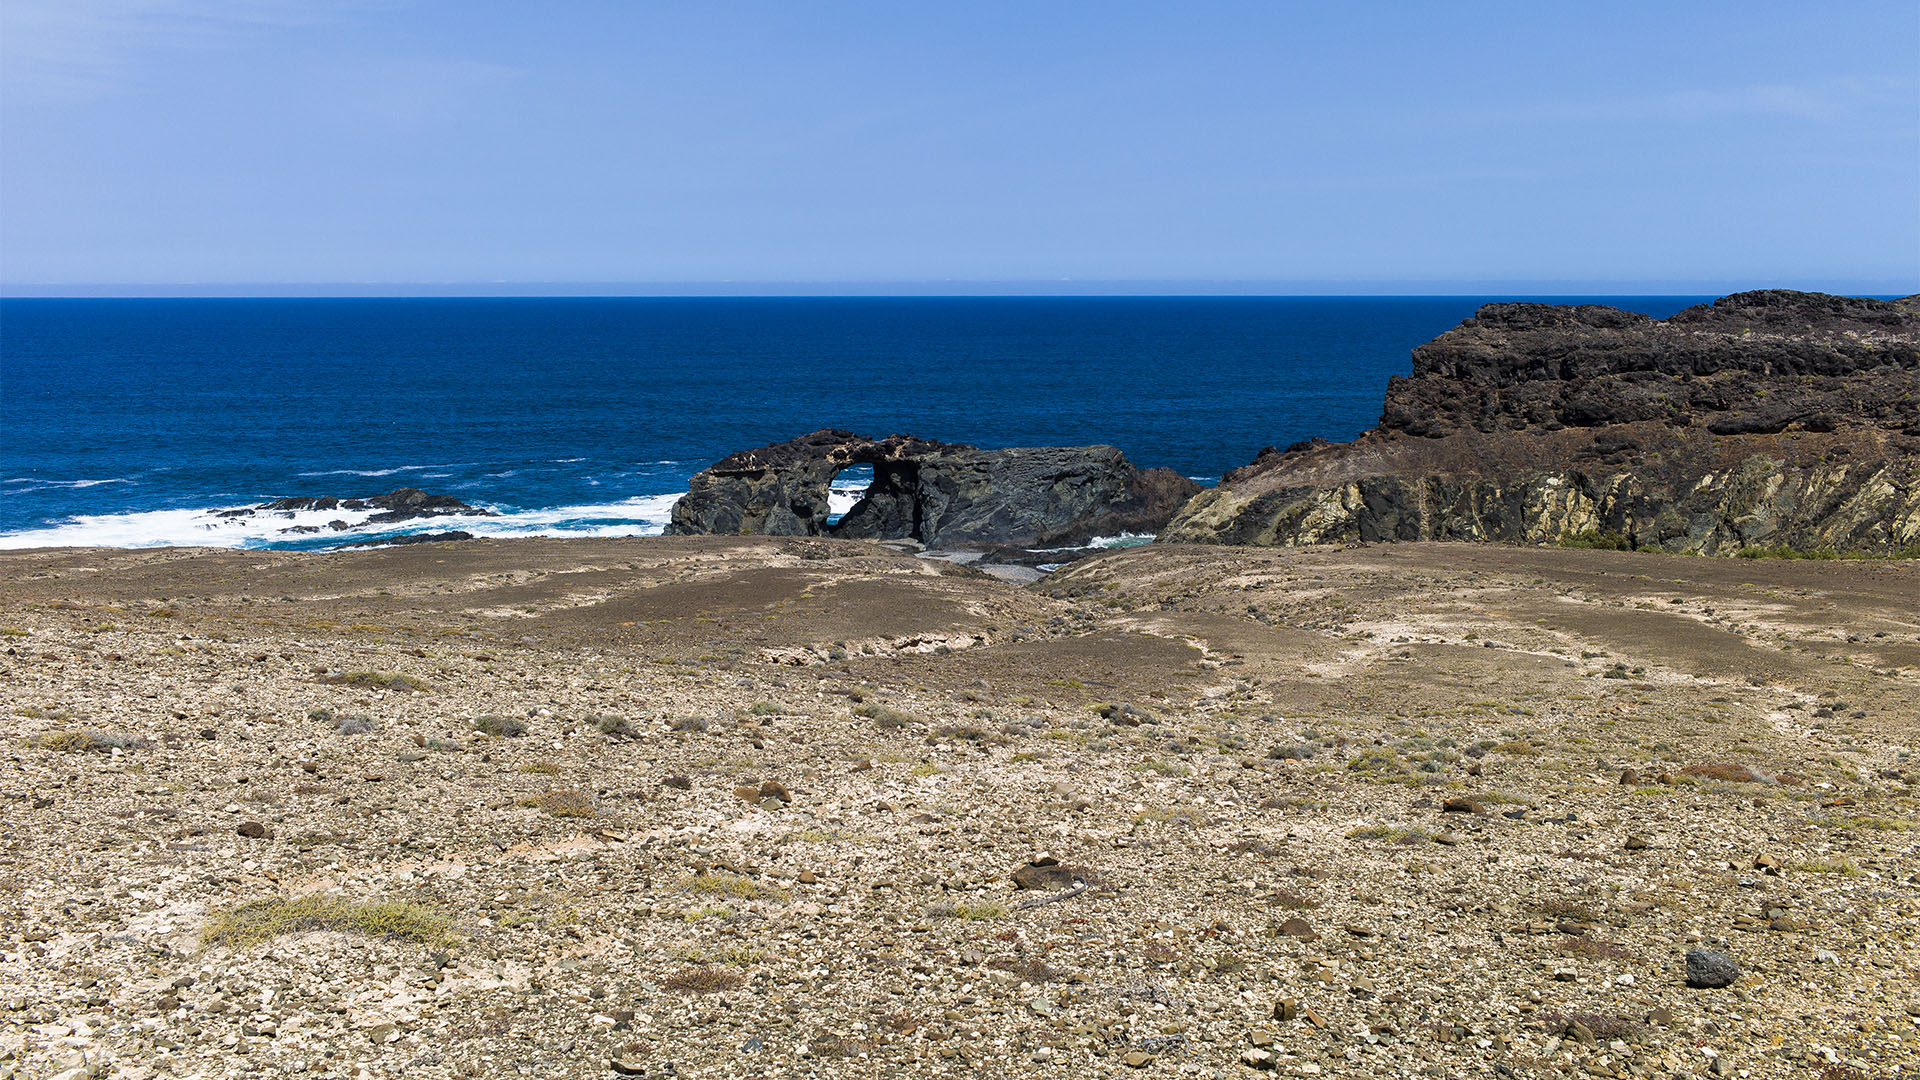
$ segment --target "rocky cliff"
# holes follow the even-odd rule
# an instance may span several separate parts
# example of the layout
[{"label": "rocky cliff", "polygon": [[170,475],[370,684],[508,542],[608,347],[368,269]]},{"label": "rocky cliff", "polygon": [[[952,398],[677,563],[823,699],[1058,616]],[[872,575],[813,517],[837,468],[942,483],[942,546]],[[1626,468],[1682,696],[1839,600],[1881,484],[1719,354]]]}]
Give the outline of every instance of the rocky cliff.
[{"label": "rocky cliff", "polygon": [[1920,297],[1893,302],[1773,290],[1738,294],[1658,320],[1609,307],[1497,303],[1413,352],[1414,374],[1390,380],[1380,425],[1349,444],[1315,441],[1266,452],[1190,502],[1160,535],[1166,541],[1283,545],[1358,540],[1470,539],[1547,543],[1578,539],[1704,554],[1731,554],[1749,546],[1884,552],[1920,544]]},{"label": "rocky cliff", "polygon": [[[687,494],[673,508],[668,534],[826,535],[851,538],[907,538],[942,547],[1057,546],[1080,544],[1095,536],[1157,531],[1200,487],[1169,469],[1139,470],[1112,446],[1019,448],[992,450],[896,435],[876,440],[837,430],[822,430],[784,443],[733,454],[693,477]],[[829,524],[828,493],[834,476],[860,463],[872,466],[875,477],[865,496],[837,523]]]}]

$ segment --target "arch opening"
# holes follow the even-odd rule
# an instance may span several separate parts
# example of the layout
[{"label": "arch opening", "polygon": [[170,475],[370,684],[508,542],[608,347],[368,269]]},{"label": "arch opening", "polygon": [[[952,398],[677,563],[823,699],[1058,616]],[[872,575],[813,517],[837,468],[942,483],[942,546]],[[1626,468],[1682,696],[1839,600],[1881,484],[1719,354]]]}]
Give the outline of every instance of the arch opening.
[{"label": "arch opening", "polygon": [[836,473],[829,485],[828,502],[829,506],[826,522],[827,529],[832,529],[865,498],[874,481],[874,469],[871,464],[862,463],[850,465]]}]

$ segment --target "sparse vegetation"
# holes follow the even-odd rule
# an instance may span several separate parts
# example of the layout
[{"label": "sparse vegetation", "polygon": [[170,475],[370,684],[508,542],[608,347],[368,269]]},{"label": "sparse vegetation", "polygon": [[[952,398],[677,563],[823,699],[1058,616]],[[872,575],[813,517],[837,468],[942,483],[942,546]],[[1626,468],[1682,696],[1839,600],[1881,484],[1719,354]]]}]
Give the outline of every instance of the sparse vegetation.
[{"label": "sparse vegetation", "polygon": [[866,703],[855,708],[854,715],[873,720],[882,729],[910,727],[920,724],[919,718],[907,713],[873,703]]},{"label": "sparse vegetation", "polygon": [[505,738],[524,736],[528,729],[522,721],[512,717],[494,714],[487,714],[475,718],[471,723],[474,730],[486,735]]},{"label": "sparse vegetation", "polygon": [[431,691],[431,686],[424,680],[405,673],[369,670],[320,675],[318,681],[324,684],[409,693]]},{"label": "sparse vegetation", "polygon": [[597,811],[594,798],[590,793],[571,789],[553,789],[521,800],[520,805],[537,809],[550,816],[562,818],[586,818],[595,816]]},{"label": "sparse vegetation", "polygon": [[285,934],[315,930],[344,932],[373,937],[407,940],[438,948],[452,943],[452,920],[430,908],[416,903],[384,901],[362,902],[316,895],[294,898],[274,898],[250,902],[212,917],[202,931],[202,941],[209,945],[227,945],[243,949]]},{"label": "sparse vegetation", "polygon": [[133,750],[146,748],[150,743],[144,737],[128,733],[91,730],[69,730],[41,734],[30,740],[29,745],[39,749],[67,753],[109,752],[115,749]]},{"label": "sparse vegetation", "polygon": [[744,976],[736,972],[710,966],[698,966],[685,969],[667,977],[661,985],[667,989],[683,993],[700,995],[725,992],[738,988],[744,981]]}]

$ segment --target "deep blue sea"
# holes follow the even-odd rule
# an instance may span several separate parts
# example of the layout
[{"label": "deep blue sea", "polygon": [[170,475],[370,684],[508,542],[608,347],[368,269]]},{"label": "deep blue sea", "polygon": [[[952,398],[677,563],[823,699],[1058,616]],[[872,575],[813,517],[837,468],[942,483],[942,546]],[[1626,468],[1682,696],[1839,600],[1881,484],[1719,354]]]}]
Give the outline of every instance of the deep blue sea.
[{"label": "deep blue sea", "polygon": [[[1344,441],[1376,423],[1387,378],[1410,371],[1410,349],[1467,318],[1487,297],[1283,298],[1127,298],[8,299],[0,302],[0,547],[64,544],[315,547],[403,532],[458,528],[487,535],[628,535],[658,533],[691,474],[729,453],[833,426],[876,435],[898,432],[988,447],[1114,443],[1141,466],[1171,466],[1208,484],[1266,447],[1315,436]],[[404,486],[453,495],[503,515],[302,537],[281,532],[295,519],[218,519],[213,511],[294,495],[368,496]],[[1661,317],[1709,297],[1615,297],[1596,300]]]}]

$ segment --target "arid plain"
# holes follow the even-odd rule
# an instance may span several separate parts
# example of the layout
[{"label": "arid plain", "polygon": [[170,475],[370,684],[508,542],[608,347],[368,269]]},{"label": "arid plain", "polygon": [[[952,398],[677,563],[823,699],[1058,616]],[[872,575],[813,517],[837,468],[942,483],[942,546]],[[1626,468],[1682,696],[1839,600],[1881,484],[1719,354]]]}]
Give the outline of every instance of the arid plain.
[{"label": "arid plain", "polygon": [[[1080,561],[1026,588],[887,545],[834,539],[694,538],[459,543],[340,553],[48,550],[0,554],[0,699],[8,716],[0,886],[0,1077],[955,1076],[1780,1076],[1861,1080],[1913,1073],[1920,1037],[1920,562],[1747,560],[1458,543],[1252,549],[1152,545]],[[1688,951],[1722,953],[1741,973],[1723,988],[1687,985]]]}]

